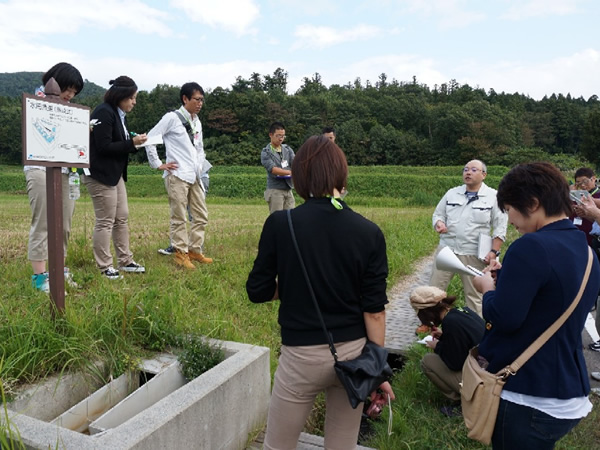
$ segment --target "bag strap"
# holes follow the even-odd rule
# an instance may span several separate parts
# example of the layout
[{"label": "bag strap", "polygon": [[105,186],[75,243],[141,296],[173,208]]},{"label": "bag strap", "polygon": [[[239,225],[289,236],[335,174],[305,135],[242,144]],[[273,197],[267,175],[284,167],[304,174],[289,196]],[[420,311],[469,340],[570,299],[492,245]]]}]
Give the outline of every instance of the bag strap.
[{"label": "bag strap", "polygon": [[175,113],[178,117],[185,128],[188,134],[188,136],[193,146],[194,142],[194,139],[193,132],[192,128],[190,124],[179,110],[174,110]]},{"label": "bag strap", "polygon": [[588,281],[589,275],[591,271],[593,260],[592,251],[588,245],[588,263],[578,292],[574,300],[571,304],[555,322],[540,336],[511,364],[504,369],[504,378],[515,374],[549,339],[566,321],[577,306],[582,296]]},{"label": "bag strap", "polygon": [[300,263],[301,268],[309,289],[310,294],[317,312],[322,327],[328,342],[329,348],[337,364],[338,356],[331,335],[327,329],[323,318],[311,283],[297,242],[291,217],[291,210],[287,209],[286,211],[288,223],[294,247]]}]

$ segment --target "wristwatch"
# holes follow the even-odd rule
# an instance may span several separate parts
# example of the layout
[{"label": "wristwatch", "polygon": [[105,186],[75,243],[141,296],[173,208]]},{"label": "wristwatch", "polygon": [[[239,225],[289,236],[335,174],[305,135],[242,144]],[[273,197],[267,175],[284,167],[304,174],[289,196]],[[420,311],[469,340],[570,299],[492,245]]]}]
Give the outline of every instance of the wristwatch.
[{"label": "wristwatch", "polygon": [[499,257],[501,253],[501,250],[496,250],[492,249],[489,251],[495,253],[496,257]]}]

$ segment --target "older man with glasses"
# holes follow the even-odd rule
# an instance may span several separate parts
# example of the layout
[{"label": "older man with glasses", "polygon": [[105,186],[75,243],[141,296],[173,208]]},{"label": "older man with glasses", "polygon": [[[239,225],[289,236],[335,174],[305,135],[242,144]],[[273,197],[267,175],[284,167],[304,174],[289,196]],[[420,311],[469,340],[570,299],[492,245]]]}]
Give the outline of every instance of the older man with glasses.
[{"label": "older man with glasses", "polygon": [[[472,160],[467,163],[463,169],[463,185],[450,189],[439,202],[433,214],[432,222],[435,230],[440,236],[440,242],[436,255],[443,247],[448,246],[458,257],[465,264],[481,270],[500,255],[500,249],[506,237],[507,215],[499,209],[496,198],[496,190],[489,187],[484,183],[487,173],[486,165],[482,161]],[[461,274],[466,306],[482,316],[482,296],[474,287],[470,276]],[[454,274],[450,272],[438,270],[434,265],[429,285],[445,290],[450,282]],[[481,260],[478,258],[480,237],[481,233],[489,237],[490,232],[492,237],[492,248]]]}]

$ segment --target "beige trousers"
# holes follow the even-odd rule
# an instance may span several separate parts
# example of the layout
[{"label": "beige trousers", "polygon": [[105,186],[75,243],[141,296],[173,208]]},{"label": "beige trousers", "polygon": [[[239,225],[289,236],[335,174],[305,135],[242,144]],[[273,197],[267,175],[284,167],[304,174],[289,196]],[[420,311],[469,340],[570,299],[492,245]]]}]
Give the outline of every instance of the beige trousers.
[{"label": "beige trousers", "polygon": [[119,266],[125,266],[133,262],[133,256],[130,250],[129,243],[128,208],[127,194],[124,181],[122,176],[116,186],[109,186],[99,182],[89,176],[84,176],[84,182],[92,199],[96,220],[93,235],[93,251],[97,266],[102,271],[113,265],[113,258],[110,247],[111,236],[113,242]]},{"label": "beige trousers", "polygon": [[[167,191],[170,209],[170,233],[171,245],[176,249],[184,253],[191,251],[197,253],[203,253],[202,247],[204,242],[205,234],[205,228],[208,222],[208,212],[205,199],[205,194],[202,188],[198,182],[189,183],[180,179],[173,175],[168,175],[165,179],[165,186]],[[186,227],[187,217],[188,216],[187,209],[188,205],[192,219],[189,225],[189,233]]]},{"label": "beige trousers", "polygon": [[[346,392],[338,378],[333,367],[334,361],[327,345],[318,345],[314,346],[282,346],[268,413],[267,428],[264,444],[264,450],[295,450],[299,437],[317,395],[324,390],[326,398],[325,438],[325,449],[349,450],[356,447],[363,407],[362,402],[355,410],[351,407]],[[352,359],[359,356],[367,340],[363,338],[358,340],[335,344],[340,360]]]},{"label": "beige trousers", "polygon": [[441,360],[440,356],[434,353],[426,353],[421,361],[421,367],[423,372],[431,381],[445,396],[451,400],[456,401],[460,400],[460,384],[462,380],[462,371],[451,371],[446,364]]},{"label": "beige trousers", "polygon": [[[25,171],[26,185],[32,216],[29,234],[28,251],[28,259],[31,261],[47,261],[48,257],[47,234],[48,236],[47,217],[46,171],[42,170],[34,170]],[[69,199],[69,195],[68,174],[61,174],[62,184],[63,220],[63,245],[65,258],[67,253],[68,240],[70,235],[72,219],[75,205],[75,200]]]},{"label": "beige trousers", "polygon": [[280,189],[267,189],[265,192],[264,197],[268,204],[270,213],[281,210],[293,209],[295,206],[295,200],[291,189],[286,190]]},{"label": "beige trousers", "polygon": [[[464,274],[459,274],[462,281],[466,306],[470,308],[482,318],[482,294],[476,290],[472,281],[474,277]],[[439,246],[434,256],[434,261],[431,278],[429,284],[444,290],[446,290],[451,280],[455,274],[452,272],[438,270],[435,265],[435,258],[443,246]],[[463,264],[468,265],[480,270],[486,267],[486,264],[480,260],[474,255],[456,255]]]}]

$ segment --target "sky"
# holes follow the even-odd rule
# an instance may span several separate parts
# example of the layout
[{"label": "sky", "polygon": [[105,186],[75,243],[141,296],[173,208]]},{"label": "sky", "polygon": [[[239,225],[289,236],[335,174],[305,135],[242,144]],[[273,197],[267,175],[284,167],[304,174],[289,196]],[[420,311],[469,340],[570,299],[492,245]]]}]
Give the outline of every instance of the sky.
[{"label": "sky", "polygon": [[357,79],[375,84],[383,72],[389,81],[410,82],[416,77],[417,82],[433,88],[451,80],[490,91],[524,94],[536,99],[560,93],[586,99],[599,94],[600,54],[600,0],[203,0],[0,0],[0,72],[45,71],[57,62],[67,61],[79,69],[84,78],[104,87],[120,74],[132,77],[140,89],[149,91],[159,84],[180,85],[188,81],[197,81],[206,89],[229,88],[239,76],[248,79],[253,71],[266,76],[281,67],[288,75],[288,93],[295,93],[306,78],[319,74],[324,85],[353,83]]}]

